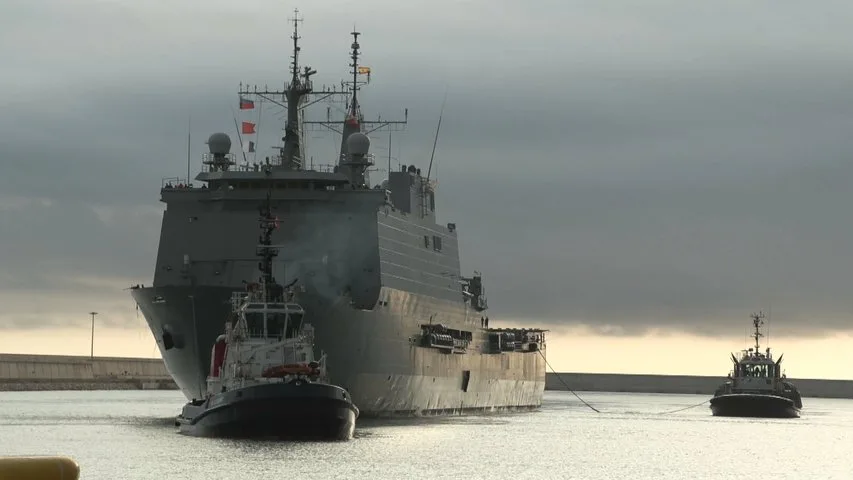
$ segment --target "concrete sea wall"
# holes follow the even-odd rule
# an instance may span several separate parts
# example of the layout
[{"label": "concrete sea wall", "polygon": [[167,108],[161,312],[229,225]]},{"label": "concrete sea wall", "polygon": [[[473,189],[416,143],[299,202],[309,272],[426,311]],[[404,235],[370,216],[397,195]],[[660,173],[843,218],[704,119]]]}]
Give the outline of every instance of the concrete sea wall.
[{"label": "concrete sea wall", "polygon": [[[655,375],[603,374],[579,373],[546,373],[546,390],[568,390],[563,382],[576,391],[620,392],[639,393],[667,393],[712,395],[717,387],[727,379],[725,377],[705,376]],[[846,380],[797,379],[788,378],[799,389],[803,397],[832,398],[853,398],[853,381]]]},{"label": "concrete sea wall", "polygon": [[0,354],[0,391],[61,390],[123,390],[146,389],[176,389],[177,387],[168,373],[162,360],[158,359],[111,357],[61,356],[50,355]]},{"label": "concrete sea wall", "polygon": [[[0,391],[57,390],[178,389],[161,359],[42,355],[0,354]],[[622,392],[633,393],[670,393],[712,395],[717,386],[725,381],[724,377],[706,376],[654,375],[571,373],[546,373],[546,390],[567,390],[563,382],[576,391]],[[792,382],[798,387],[804,397],[843,398],[853,398],[853,380],[797,379],[791,378]]]}]

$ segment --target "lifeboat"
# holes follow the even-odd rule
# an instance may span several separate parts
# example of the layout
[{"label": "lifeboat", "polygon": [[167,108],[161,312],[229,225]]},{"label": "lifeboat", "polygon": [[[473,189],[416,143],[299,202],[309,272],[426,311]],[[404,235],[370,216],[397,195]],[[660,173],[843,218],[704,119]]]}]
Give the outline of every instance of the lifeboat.
[{"label": "lifeboat", "polygon": [[298,364],[286,364],[269,367],[262,372],[262,377],[271,378],[282,377],[288,375],[319,375],[319,368],[308,364],[300,363]]}]

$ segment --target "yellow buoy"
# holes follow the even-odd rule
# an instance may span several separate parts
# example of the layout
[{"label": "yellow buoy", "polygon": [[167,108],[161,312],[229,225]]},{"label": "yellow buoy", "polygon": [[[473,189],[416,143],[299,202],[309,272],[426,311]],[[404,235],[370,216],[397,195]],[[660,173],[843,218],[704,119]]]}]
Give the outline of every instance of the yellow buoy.
[{"label": "yellow buoy", "polygon": [[0,479],[5,480],[79,480],[79,467],[75,461],[67,457],[53,456],[35,456],[31,457],[0,457]]}]

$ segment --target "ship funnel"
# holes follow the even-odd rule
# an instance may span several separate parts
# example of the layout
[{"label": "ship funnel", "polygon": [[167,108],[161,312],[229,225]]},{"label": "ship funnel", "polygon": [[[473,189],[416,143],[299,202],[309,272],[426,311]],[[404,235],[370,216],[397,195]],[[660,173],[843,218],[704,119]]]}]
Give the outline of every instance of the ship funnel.
[{"label": "ship funnel", "polygon": [[215,133],[210,136],[207,142],[211,154],[215,156],[224,156],[230,152],[231,144],[230,138],[227,134],[219,132],[221,133]]}]

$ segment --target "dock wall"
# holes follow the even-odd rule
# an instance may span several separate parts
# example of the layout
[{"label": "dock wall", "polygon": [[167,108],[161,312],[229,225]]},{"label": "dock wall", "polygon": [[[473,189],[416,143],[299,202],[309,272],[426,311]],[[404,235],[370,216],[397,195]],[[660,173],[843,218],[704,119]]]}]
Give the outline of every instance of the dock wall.
[{"label": "dock wall", "polygon": [[[0,354],[0,391],[49,390],[178,389],[161,359],[136,358],[8,354]],[[546,390],[567,390],[563,382],[576,391],[622,392],[633,393],[667,393],[712,395],[717,386],[725,381],[725,377],[704,376],[619,374],[570,373],[546,373]],[[853,380],[792,379],[804,397],[841,398],[853,398]]]},{"label": "dock wall", "polygon": [[[546,390],[568,390],[563,382],[576,391],[620,392],[637,393],[663,393],[712,395],[718,386],[726,381],[726,377],[706,376],[610,374],[575,373],[546,373]],[[833,380],[788,378],[799,389],[803,397],[832,398],[853,398],[853,380]]]},{"label": "dock wall", "polygon": [[114,357],[101,357],[7,354],[0,354],[0,391],[53,390],[92,390],[177,389],[162,360],[158,359]]}]

